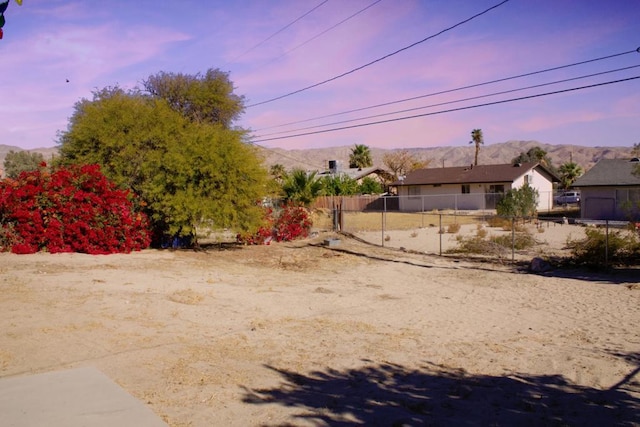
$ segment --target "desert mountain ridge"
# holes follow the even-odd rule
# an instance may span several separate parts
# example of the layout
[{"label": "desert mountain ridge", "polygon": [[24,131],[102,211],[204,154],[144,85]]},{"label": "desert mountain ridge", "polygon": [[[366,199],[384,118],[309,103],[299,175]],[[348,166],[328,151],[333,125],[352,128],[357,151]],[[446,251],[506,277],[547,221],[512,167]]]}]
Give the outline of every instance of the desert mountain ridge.
[{"label": "desert mountain ridge", "polygon": [[[477,162],[484,165],[509,163],[521,153],[525,153],[532,148],[538,147],[544,150],[554,166],[558,166],[571,160],[577,163],[586,171],[601,159],[626,158],[632,157],[632,147],[593,147],[574,145],[555,145],[547,144],[536,141],[507,141],[509,142],[481,145]],[[329,160],[337,160],[342,167],[347,168],[350,154],[353,146],[342,146],[329,148],[288,150],[280,149],[261,149],[266,165],[280,163],[288,170],[297,167],[307,170],[327,170]],[[429,168],[440,167],[463,166],[472,164],[474,160],[475,148],[472,144],[467,146],[415,148],[407,148],[410,152],[430,161]],[[370,147],[374,165],[383,167],[383,158],[384,154],[401,149],[385,149]]]},{"label": "desert mountain ridge", "polygon": [[[500,143],[481,145],[479,153],[478,163],[486,165],[510,163],[512,159],[534,147],[539,147],[546,151],[554,166],[558,166],[572,159],[586,171],[601,159],[628,158],[632,156],[632,147],[619,146],[615,147],[592,147],[566,144],[558,145],[553,145],[535,141],[514,141]],[[348,167],[349,155],[353,146],[334,147],[313,149],[298,149],[290,150],[278,148],[269,148],[259,147],[260,152],[264,159],[265,165],[281,164],[288,170],[299,168],[307,170],[327,170],[329,160],[336,160],[341,167]],[[407,150],[425,159],[430,159],[429,167],[465,166],[473,163],[475,149],[473,145],[448,147],[422,147],[408,148]],[[383,167],[383,156],[387,153],[400,150],[370,147],[374,165]],[[31,149],[26,151],[41,153],[45,159],[50,159],[57,154],[57,147]],[[0,144],[0,170],[8,151],[23,151],[18,147]]]}]

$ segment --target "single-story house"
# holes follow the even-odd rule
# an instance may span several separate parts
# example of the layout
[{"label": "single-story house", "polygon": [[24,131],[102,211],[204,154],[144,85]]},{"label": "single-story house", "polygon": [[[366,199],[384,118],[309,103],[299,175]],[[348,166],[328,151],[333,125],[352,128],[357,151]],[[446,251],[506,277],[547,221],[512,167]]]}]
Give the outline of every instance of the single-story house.
[{"label": "single-story house", "polygon": [[640,159],[634,158],[632,159],[603,159],[599,161],[588,171],[574,182],[572,187],[580,189],[581,197],[581,218],[597,220],[640,220]]},{"label": "single-story house", "polygon": [[426,211],[436,209],[475,210],[495,209],[497,203],[506,191],[519,188],[526,183],[538,191],[539,197],[537,211],[551,210],[553,202],[553,182],[559,182],[559,178],[537,161],[528,163],[466,166],[462,167],[429,168],[412,171],[405,177],[393,183],[400,197],[399,204],[400,211]]}]

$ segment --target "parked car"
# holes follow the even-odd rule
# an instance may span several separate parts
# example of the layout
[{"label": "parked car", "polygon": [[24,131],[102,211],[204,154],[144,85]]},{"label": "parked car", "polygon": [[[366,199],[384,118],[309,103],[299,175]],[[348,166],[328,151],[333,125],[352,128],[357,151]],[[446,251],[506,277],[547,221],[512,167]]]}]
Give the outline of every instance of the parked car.
[{"label": "parked car", "polygon": [[555,204],[559,205],[572,204],[576,204],[580,203],[580,192],[576,191],[569,191],[558,194],[554,199]]}]

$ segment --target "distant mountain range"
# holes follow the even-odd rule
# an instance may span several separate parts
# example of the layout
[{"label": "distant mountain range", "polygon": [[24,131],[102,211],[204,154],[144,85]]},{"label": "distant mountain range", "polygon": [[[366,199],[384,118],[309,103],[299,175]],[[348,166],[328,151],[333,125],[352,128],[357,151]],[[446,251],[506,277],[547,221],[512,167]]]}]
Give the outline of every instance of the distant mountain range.
[{"label": "distant mountain range", "polygon": [[[590,169],[599,159],[630,158],[632,147],[590,147],[575,145],[552,145],[534,141],[510,141],[506,142],[480,146],[478,164],[499,164],[510,163],[512,159],[534,147],[539,147],[545,151],[555,167],[572,159],[586,171]],[[288,150],[276,148],[272,149],[259,148],[266,165],[281,164],[288,170],[295,168],[301,168],[307,170],[327,170],[329,160],[335,160],[343,167],[347,168],[352,146],[341,146],[328,148]],[[465,166],[473,163],[475,149],[473,145],[457,147],[410,148],[409,151],[423,158],[432,160],[429,167]],[[370,147],[373,160],[375,166],[383,166],[382,159],[385,153],[398,150]],[[9,151],[22,151],[19,147],[0,144],[0,170],[6,155]],[[57,147],[35,149],[27,151],[42,153],[45,159],[49,159],[57,154]]]},{"label": "distant mountain range", "polygon": [[[478,164],[502,164],[511,163],[512,159],[534,147],[539,147],[544,150],[554,166],[559,166],[568,161],[572,160],[582,167],[585,171],[589,169],[599,160],[603,158],[630,158],[632,147],[590,147],[574,145],[552,145],[534,141],[509,141],[507,142],[481,146],[478,158]],[[344,168],[348,167],[348,162],[352,147],[346,146],[328,148],[295,150],[273,149],[261,149],[266,165],[280,163],[288,170],[295,167],[311,170],[327,170],[329,160],[337,160]],[[463,166],[472,164],[474,160],[475,149],[473,145],[455,147],[410,148],[409,151],[423,158],[431,160],[429,167],[438,167]],[[370,147],[373,160],[375,166],[383,166],[383,157],[386,152],[397,151]]]}]

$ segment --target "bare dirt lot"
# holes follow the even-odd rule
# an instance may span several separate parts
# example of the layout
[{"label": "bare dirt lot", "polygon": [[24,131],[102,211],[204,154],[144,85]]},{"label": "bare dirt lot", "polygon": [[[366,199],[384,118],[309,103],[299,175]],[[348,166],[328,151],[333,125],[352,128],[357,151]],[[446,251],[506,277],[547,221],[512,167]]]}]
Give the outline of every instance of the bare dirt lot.
[{"label": "bare dirt lot", "polygon": [[607,276],[578,271],[553,271],[543,276],[528,274],[511,265],[456,260],[377,247],[343,237],[335,247],[322,246],[324,235],[311,240],[267,246],[210,248],[205,251],[146,251],[125,255],[38,254],[24,255],[0,254],[0,378],[85,366],[95,366],[148,406],[171,426],[471,425],[640,425],[640,286],[633,272]]}]

